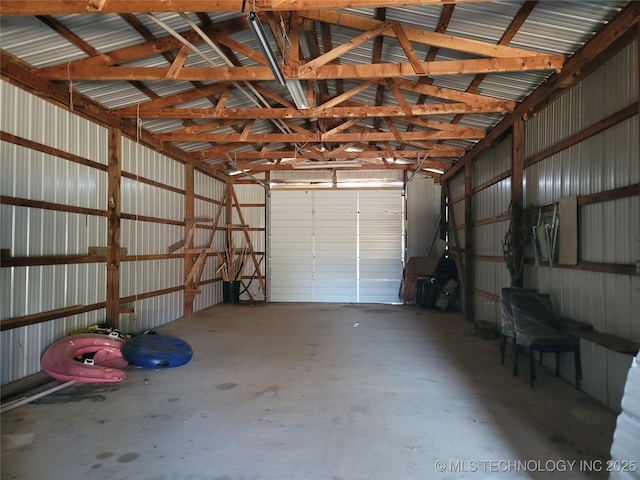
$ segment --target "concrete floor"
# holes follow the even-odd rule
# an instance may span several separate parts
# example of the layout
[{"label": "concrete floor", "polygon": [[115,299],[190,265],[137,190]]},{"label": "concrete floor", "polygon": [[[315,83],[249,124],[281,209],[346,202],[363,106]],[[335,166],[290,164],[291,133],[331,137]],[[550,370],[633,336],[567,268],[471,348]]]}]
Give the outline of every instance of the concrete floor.
[{"label": "concrete floor", "polygon": [[2,479],[76,479],[357,480],[396,480],[464,478],[606,478],[597,461],[607,461],[616,415],[549,371],[540,368],[535,389],[529,389],[525,357],[519,378],[512,378],[510,365],[500,366],[498,341],[480,338],[458,313],[443,313],[406,306],[333,304],[259,304],[215,307],[156,329],[158,333],[182,338],[192,346],[195,358],[185,366],[160,371],[130,367],[123,383],[72,386],[2,415]]}]

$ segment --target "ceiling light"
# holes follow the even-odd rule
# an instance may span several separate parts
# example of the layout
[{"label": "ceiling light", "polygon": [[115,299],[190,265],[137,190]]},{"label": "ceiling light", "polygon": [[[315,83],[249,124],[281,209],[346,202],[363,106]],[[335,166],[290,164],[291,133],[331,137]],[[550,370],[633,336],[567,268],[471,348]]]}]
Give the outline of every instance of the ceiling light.
[{"label": "ceiling light", "polygon": [[299,80],[288,80],[284,77],[274,53],[270,45],[264,29],[260,21],[255,12],[250,12],[247,18],[248,24],[254,35],[258,40],[262,51],[274,75],[275,79],[279,82],[281,86],[286,86],[295,104],[298,109],[309,109],[305,93]]},{"label": "ceiling light", "polygon": [[296,80],[286,80],[286,85],[292,97],[295,104],[298,109],[309,109],[309,107],[304,90],[302,88],[300,81]]},{"label": "ceiling light", "polygon": [[259,19],[254,12],[250,12],[247,18],[247,22],[253,33],[258,40],[261,48],[276,79],[282,86],[285,86],[286,81],[273,52],[267,38],[266,33]]},{"label": "ceiling light", "polygon": [[334,168],[338,168],[361,167],[363,164],[359,161],[346,161],[342,162],[334,161],[310,161],[308,162],[299,163],[295,163],[291,166],[295,169],[311,169]]},{"label": "ceiling light", "polygon": [[434,173],[436,173],[441,175],[445,173],[443,170],[431,168],[423,168],[424,171],[428,171]]}]

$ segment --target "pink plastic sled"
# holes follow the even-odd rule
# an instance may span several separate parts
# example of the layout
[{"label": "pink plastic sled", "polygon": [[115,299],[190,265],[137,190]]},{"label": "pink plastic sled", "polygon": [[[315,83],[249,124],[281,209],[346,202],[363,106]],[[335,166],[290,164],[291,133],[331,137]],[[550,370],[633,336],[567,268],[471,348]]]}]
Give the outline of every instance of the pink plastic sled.
[{"label": "pink plastic sled", "polygon": [[[41,359],[41,366],[48,375],[58,380],[67,381],[74,380],[79,383],[117,382],[124,380],[126,375],[123,369],[127,367],[128,362],[123,356],[121,350],[126,341],[110,336],[90,333],[84,334],[71,335],[58,340],[48,347]],[[79,355],[95,352],[92,363],[82,363],[76,360]]]}]

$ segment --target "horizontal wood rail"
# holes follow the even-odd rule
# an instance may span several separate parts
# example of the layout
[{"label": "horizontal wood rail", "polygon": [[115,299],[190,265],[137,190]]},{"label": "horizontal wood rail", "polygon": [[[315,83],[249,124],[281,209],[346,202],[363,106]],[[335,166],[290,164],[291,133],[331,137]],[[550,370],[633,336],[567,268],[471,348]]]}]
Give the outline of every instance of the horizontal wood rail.
[{"label": "horizontal wood rail", "polygon": [[76,206],[44,201],[21,198],[2,195],[0,198],[0,203],[8,205],[21,206],[46,210],[57,211],[106,217],[108,214],[107,210],[102,210]]},{"label": "horizontal wood rail", "polygon": [[34,324],[41,323],[52,320],[67,317],[107,307],[105,301],[91,305],[79,305],[52,310],[24,316],[11,318],[0,321],[0,331],[18,328]]}]

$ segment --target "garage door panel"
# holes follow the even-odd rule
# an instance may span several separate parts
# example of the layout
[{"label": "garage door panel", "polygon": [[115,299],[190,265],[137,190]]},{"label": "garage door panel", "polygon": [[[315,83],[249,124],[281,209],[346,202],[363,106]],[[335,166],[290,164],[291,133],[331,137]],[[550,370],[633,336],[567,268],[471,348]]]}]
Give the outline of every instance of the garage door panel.
[{"label": "garage door panel", "polygon": [[315,191],[272,191],[270,231],[270,283],[270,301],[359,302],[376,303],[398,301],[398,292],[402,275],[403,198],[400,191],[319,190]]}]

